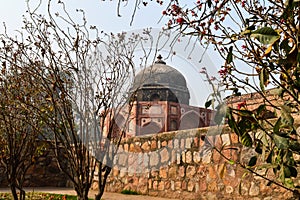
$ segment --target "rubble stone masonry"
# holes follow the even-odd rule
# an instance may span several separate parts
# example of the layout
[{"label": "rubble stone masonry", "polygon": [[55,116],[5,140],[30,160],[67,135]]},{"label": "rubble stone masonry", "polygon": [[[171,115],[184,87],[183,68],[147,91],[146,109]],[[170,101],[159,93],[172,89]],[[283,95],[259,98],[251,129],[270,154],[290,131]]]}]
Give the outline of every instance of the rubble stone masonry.
[{"label": "rubble stone masonry", "polygon": [[[50,144],[47,142],[45,140],[41,146],[45,150],[41,150],[40,154],[34,158],[34,164],[29,167],[25,176],[25,180],[23,186],[26,187],[63,187],[70,186],[68,178],[59,168],[52,149]],[[9,183],[6,179],[5,170],[0,166],[0,187],[5,187],[5,188],[9,187]]]},{"label": "rubble stone masonry", "polygon": [[[275,185],[267,186],[268,181],[247,172],[236,163],[241,162],[247,163],[254,153],[251,149],[244,148],[239,144],[237,136],[230,132],[228,128],[214,127],[205,128],[164,133],[139,137],[127,138],[123,140],[119,152],[115,158],[114,162],[115,164],[107,182],[106,191],[113,192],[120,192],[123,190],[132,190],[147,195],[190,200],[203,199],[249,199],[257,200],[286,199],[293,198],[293,194],[286,190]],[[221,149],[223,147],[222,154],[232,162],[225,159],[216,149]]]}]

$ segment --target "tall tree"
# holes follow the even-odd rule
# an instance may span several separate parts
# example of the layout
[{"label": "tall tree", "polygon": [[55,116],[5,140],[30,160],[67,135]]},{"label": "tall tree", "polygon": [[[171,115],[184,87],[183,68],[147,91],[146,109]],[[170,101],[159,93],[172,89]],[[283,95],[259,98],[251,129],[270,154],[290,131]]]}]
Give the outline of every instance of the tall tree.
[{"label": "tall tree", "polygon": [[[299,112],[300,28],[300,2],[296,0],[257,1],[231,0],[199,1],[187,5],[179,1],[169,1],[163,13],[169,20],[166,26],[171,29],[175,29],[180,33],[180,37],[196,37],[201,45],[205,47],[212,46],[224,60],[224,65],[220,67],[220,80],[225,91],[232,91],[233,95],[238,96],[242,93],[255,92],[263,101],[263,105],[258,105],[255,110],[247,106],[247,102],[242,102],[236,107],[224,107],[225,104],[217,91],[205,105],[210,106],[212,102],[219,102],[218,110],[216,116],[216,122],[223,123],[225,117],[233,131],[238,135],[242,144],[256,151],[256,155],[251,158],[249,164],[238,163],[257,175],[256,170],[262,168],[275,175],[274,180],[264,176],[271,183],[279,185],[296,193],[298,185],[293,182],[293,178],[297,177],[299,164],[297,157],[300,149],[299,134],[296,130],[298,125],[294,122]],[[279,118],[271,120],[265,114],[271,111],[276,113]],[[271,102],[269,88],[277,88],[270,91],[271,95],[279,100]]]},{"label": "tall tree", "polygon": [[[3,42],[3,44],[0,48],[0,55],[2,66],[0,77],[0,143],[0,164],[4,167],[7,180],[11,189],[14,199],[25,199],[25,192],[23,189],[23,185],[28,168],[32,165],[39,151],[39,147],[38,136],[42,129],[43,124],[38,115],[36,115],[33,108],[28,105],[33,105],[42,109],[43,105],[39,90],[37,87],[36,80],[31,75],[26,72],[26,67],[22,65],[23,56],[21,52],[23,49],[13,41],[7,41],[8,43]],[[20,190],[20,195],[17,194],[17,189]]]},{"label": "tall tree", "polygon": [[[130,112],[132,95],[128,93],[135,71],[135,66],[133,62],[134,52],[137,47],[143,49],[143,42],[150,42],[151,38],[147,30],[141,35],[135,34],[129,35],[125,33],[113,34],[106,34],[98,31],[97,27],[93,26],[88,27],[85,14],[82,10],[76,10],[82,17],[82,21],[78,22],[71,18],[64,3],[59,0],[58,5],[62,5],[60,12],[52,13],[52,1],[47,1],[48,11],[46,15],[39,14],[40,4],[37,8],[33,9],[28,2],[28,15],[24,19],[24,26],[18,38],[14,39],[5,33],[0,36],[3,42],[3,53],[0,60],[4,63],[11,59],[4,50],[9,49],[9,44],[13,44],[18,47],[21,60],[20,64],[13,60],[9,63],[13,66],[17,64],[21,70],[26,68],[27,77],[38,80],[35,90],[43,100],[42,108],[30,102],[26,105],[31,107],[35,114],[43,123],[43,129],[39,131],[47,139],[53,142],[57,161],[61,169],[70,179],[77,193],[79,199],[87,199],[89,191],[98,165],[99,192],[95,199],[100,199],[104,191],[106,180],[111,170],[114,157],[118,149],[120,141],[124,136]],[[143,61],[150,55],[144,50],[145,54],[141,56]],[[19,90],[14,88],[13,93]],[[102,125],[107,122],[107,126]]]}]

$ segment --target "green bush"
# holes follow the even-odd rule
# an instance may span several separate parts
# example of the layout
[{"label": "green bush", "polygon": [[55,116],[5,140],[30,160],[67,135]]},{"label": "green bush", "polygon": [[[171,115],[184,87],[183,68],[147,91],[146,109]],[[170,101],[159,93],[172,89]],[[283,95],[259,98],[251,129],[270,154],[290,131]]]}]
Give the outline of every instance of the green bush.
[{"label": "green bush", "polygon": [[135,191],[133,191],[129,189],[130,190],[122,190],[121,192],[122,194],[133,195],[139,195],[139,193]]}]

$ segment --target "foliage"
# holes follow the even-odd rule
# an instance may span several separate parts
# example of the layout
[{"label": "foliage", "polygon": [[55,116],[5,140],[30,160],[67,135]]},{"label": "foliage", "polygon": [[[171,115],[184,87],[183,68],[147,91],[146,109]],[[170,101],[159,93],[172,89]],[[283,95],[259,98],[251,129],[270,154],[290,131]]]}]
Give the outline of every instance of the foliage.
[{"label": "foliage", "polygon": [[[269,181],[293,191],[300,186],[292,181],[298,175],[297,170],[299,166],[299,134],[296,130],[299,124],[296,120],[299,114],[299,92],[300,86],[299,82],[300,66],[300,31],[299,24],[300,2],[296,0],[279,1],[261,1],[227,0],[223,1],[215,0],[202,1],[198,0],[192,4],[184,4],[178,1],[170,1],[163,13],[169,20],[166,28],[175,29],[181,33],[180,37],[197,37],[200,44],[206,47],[211,44],[224,60],[224,64],[219,71],[222,87],[227,92],[232,91],[232,96],[239,96],[243,93],[252,93],[263,100],[262,104],[255,107],[248,105],[250,99],[241,102],[237,105],[227,107],[224,112],[224,103],[219,96],[220,92],[214,93],[206,104],[207,108],[214,102],[217,108],[216,122],[220,124],[226,121],[230,127],[239,137],[240,141],[244,146],[255,149],[256,154],[244,167],[254,172],[258,169],[264,169],[275,174],[275,179]],[[231,96],[225,103],[229,103],[232,98],[237,98]],[[266,173],[265,178],[269,180]]]},{"label": "foliage", "polygon": [[122,190],[121,193],[122,194],[135,195],[139,195],[139,193],[135,191],[128,189],[130,190],[125,189],[127,190]]},{"label": "foliage", "polygon": [[[79,199],[86,199],[97,169],[98,167],[99,192],[95,199],[100,199],[104,191],[106,180],[111,170],[113,160],[118,148],[120,141],[124,136],[131,107],[131,103],[129,91],[131,80],[135,72],[135,67],[133,63],[134,51],[144,41],[152,42],[148,30],[142,35],[121,33],[117,34],[108,34],[98,31],[97,27],[87,25],[84,11],[76,10],[83,20],[73,20],[67,11],[66,6],[61,0],[57,2],[61,9],[55,14],[52,10],[52,1],[48,0],[47,5],[47,14],[39,14],[43,2],[36,7],[31,6],[28,0],[28,13],[24,17],[24,25],[18,36],[11,37],[7,32],[0,34],[2,43],[0,56],[2,65],[3,80],[7,79],[7,73],[15,70],[18,74],[22,72],[23,77],[18,77],[18,86],[14,86],[15,81],[11,81],[12,86],[7,86],[4,91],[14,93],[9,99],[5,96],[1,96],[4,100],[2,106],[6,108],[11,103],[18,106],[22,115],[21,123],[30,120],[40,126],[36,132],[44,139],[50,140],[60,168],[68,177],[72,183]],[[28,140],[32,142],[24,144],[24,150],[36,144],[35,140]],[[147,60],[148,52],[144,53],[140,62]],[[19,156],[14,156],[9,161],[18,162]],[[23,86],[33,86],[27,91],[22,91]],[[116,122],[118,115],[122,115],[122,122]],[[16,150],[17,145],[12,145],[12,151]],[[32,129],[25,129],[32,135]],[[16,122],[17,118],[13,119],[16,126]],[[7,147],[6,142],[2,147]]]},{"label": "foliage", "polygon": [[[36,200],[76,200],[77,198],[78,197],[73,195],[59,194],[46,193],[36,192],[28,192],[27,191],[25,199]],[[0,200],[5,199],[11,199],[12,197],[13,196],[9,193],[0,193]],[[91,200],[90,197],[89,200]]]},{"label": "foliage", "polygon": [[19,47],[11,42],[0,46],[0,56],[2,64],[2,68],[0,76],[0,158],[0,164],[3,168],[11,188],[14,199],[19,199],[16,190],[17,189],[21,190],[19,197],[20,199],[24,199],[25,192],[22,190],[26,172],[30,166],[34,163],[35,157],[38,156],[39,146],[38,137],[42,130],[43,124],[38,116],[34,113],[33,105],[36,107],[43,108],[43,100],[40,95],[38,87],[36,83],[40,80],[34,78],[27,73],[26,67],[22,68],[22,58]]}]

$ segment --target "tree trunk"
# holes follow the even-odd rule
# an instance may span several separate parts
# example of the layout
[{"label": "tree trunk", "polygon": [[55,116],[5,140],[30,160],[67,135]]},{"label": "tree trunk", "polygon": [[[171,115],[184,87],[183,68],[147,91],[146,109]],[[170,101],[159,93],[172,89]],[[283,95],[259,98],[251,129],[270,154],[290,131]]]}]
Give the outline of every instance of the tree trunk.
[{"label": "tree trunk", "polygon": [[14,200],[18,200],[18,197],[15,184],[11,184],[10,186],[12,194]]},{"label": "tree trunk", "polygon": [[20,200],[25,200],[25,198],[26,194],[24,190],[20,190]]},{"label": "tree trunk", "polygon": [[95,196],[95,200],[101,200],[101,196],[103,195],[98,194]]},{"label": "tree trunk", "polygon": [[17,188],[20,190],[20,198],[18,199],[22,200],[26,200],[25,199],[26,194],[24,190],[20,187],[21,188]]},{"label": "tree trunk", "polygon": [[80,194],[77,193],[77,200],[88,200],[88,193]]},{"label": "tree trunk", "polygon": [[[98,176],[99,176],[98,189],[98,193],[95,197],[95,200],[100,200],[104,192],[106,184],[106,181],[111,171],[111,167],[106,166],[105,165],[103,169],[102,170],[102,165],[103,164],[99,163],[99,170],[100,172]],[[101,173],[101,171],[104,171],[104,174]]]},{"label": "tree trunk", "polygon": [[98,192],[95,196],[95,200],[100,200],[104,192],[104,190],[102,186],[101,180],[99,178],[98,187]]},{"label": "tree trunk", "polygon": [[103,195],[105,187],[106,186],[99,183],[98,186],[98,193],[95,197],[95,200],[101,200],[101,198]]},{"label": "tree trunk", "polygon": [[87,190],[84,188],[75,188],[77,195],[77,200],[88,200],[88,194],[89,190],[85,191]]}]

